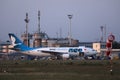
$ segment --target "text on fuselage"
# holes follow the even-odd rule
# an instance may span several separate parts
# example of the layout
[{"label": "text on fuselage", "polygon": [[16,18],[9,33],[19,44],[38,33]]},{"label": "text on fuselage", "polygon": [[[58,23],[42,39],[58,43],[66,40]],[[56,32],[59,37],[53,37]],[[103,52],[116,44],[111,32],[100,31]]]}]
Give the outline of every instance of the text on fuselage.
[{"label": "text on fuselage", "polygon": [[71,48],[70,47],[69,52],[73,52],[77,53],[78,52],[82,52],[82,49],[81,48],[77,49],[79,48]]}]

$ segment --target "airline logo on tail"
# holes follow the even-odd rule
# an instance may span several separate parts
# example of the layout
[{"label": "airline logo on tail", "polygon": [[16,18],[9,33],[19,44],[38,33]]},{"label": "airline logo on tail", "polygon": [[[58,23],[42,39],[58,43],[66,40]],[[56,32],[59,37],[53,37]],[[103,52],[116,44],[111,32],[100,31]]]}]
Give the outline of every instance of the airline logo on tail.
[{"label": "airline logo on tail", "polygon": [[12,33],[9,33],[9,37],[13,46],[14,46],[14,50],[25,51],[33,49],[31,48],[30,48],[22,43],[22,41]]},{"label": "airline logo on tail", "polygon": [[18,44],[18,42],[13,34],[9,34],[10,39],[11,39],[13,47],[14,46],[23,44],[20,42]]}]

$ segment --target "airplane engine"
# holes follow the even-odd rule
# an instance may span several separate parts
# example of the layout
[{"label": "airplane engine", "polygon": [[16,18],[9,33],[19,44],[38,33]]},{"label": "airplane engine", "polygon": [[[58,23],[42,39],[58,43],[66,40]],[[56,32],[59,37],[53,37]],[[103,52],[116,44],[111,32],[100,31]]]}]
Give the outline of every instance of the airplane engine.
[{"label": "airplane engine", "polygon": [[63,53],[62,58],[66,58],[66,59],[70,57],[70,55],[68,54],[64,54]]},{"label": "airplane engine", "polygon": [[57,56],[57,59],[67,59],[71,56],[68,54],[64,54]]}]

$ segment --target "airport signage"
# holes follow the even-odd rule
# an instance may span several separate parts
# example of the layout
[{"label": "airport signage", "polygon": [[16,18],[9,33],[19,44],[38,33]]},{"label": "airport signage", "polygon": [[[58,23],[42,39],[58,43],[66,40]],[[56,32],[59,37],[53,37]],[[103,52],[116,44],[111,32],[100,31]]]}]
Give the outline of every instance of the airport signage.
[{"label": "airport signage", "polygon": [[113,42],[115,40],[115,36],[111,34],[111,35],[108,36],[108,41]]}]

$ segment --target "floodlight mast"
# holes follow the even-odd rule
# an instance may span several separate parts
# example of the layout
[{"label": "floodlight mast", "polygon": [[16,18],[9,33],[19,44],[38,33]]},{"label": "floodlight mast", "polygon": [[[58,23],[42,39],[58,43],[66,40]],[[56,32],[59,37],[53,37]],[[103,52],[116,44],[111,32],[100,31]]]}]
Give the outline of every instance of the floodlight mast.
[{"label": "floodlight mast", "polygon": [[38,32],[40,35],[40,11],[38,11]]},{"label": "floodlight mast", "polygon": [[68,17],[70,21],[69,28],[68,36],[69,40],[69,46],[73,45],[72,44],[72,40],[71,27],[71,20],[73,16],[74,15],[69,14]]},{"label": "floodlight mast", "polygon": [[27,46],[29,46],[29,44],[28,41],[29,43],[28,39],[29,41],[28,36],[28,25],[29,21],[28,17],[28,13],[26,13],[26,19],[23,20],[26,22],[26,36],[27,42]]}]

